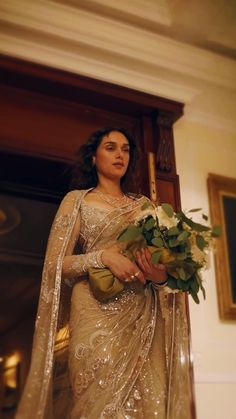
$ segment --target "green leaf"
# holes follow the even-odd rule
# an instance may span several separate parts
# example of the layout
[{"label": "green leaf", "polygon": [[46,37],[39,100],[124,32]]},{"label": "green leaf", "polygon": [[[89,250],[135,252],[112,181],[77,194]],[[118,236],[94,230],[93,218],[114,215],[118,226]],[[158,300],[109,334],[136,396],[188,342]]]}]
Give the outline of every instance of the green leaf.
[{"label": "green leaf", "polygon": [[161,232],[157,229],[154,229],[153,231],[154,237],[160,237],[161,236]]},{"label": "green leaf", "polygon": [[[182,278],[180,279],[186,280],[190,279],[196,272],[199,267],[197,263],[191,260],[184,260],[182,261],[177,259],[171,262],[170,262],[166,265],[168,274],[172,276],[177,279]],[[184,270],[184,276],[181,272],[180,269]]]},{"label": "green leaf", "polygon": [[181,267],[176,269],[179,275],[179,278],[184,281],[185,280],[187,279],[186,276],[185,270]]},{"label": "green leaf", "polygon": [[179,280],[178,278],[177,283],[178,288],[182,290],[183,291],[187,291],[189,289],[189,285],[188,281],[184,281],[180,279]]},{"label": "green leaf", "polygon": [[187,254],[184,252],[180,252],[182,253],[175,253],[177,261],[178,260],[185,260],[187,258]]},{"label": "green leaf", "polygon": [[152,244],[156,247],[163,247],[164,244],[162,239],[159,237],[157,238],[153,238],[151,241]]},{"label": "green leaf", "polygon": [[194,230],[198,232],[209,231],[210,229],[209,227],[199,223],[194,222],[194,221],[189,218],[181,211],[179,214],[180,214],[181,220],[191,227]]},{"label": "green leaf", "polygon": [[152,231],[148,231],[144,230],[143,235],[145,238],[148,244],[151,244],[151,241],[153,237]]},{"label": "green leaf", "polygon": [[181,232],[177,238],[177,239],[180,243],[180,241],[185,241],[189,236],[189,232],[185,231]]},{"label": "green leaf", "polygon": [[182,281],[183,285],[182,286],[183,291],[188,291],[190,287],[189,285],[189,281]]},{"label": "green leaf", "polygon": [[218,226],[213,226],[212,231],[211,233],[212,237],[219,237],[222,233],[222,231],[221,226],[217,225]]},{"label": "green leaf", "polygon": [[182,279],[177,279],[177,285],[178,289],[183,290],[183,287],[184,281],[180,280]]},{"label": "green leaf", "polygon": [[199,248],[202,252],[204,249],[208,244],[204,238],[204,237],[198,234],[197,236],[196,234],[196,244],[198,248]]},{"label": "green leaf", "polygon": [[141,233],[142,232],[142,228],[132,225],[130,225],[127,229],[122,232],[118,238],[118,241],[128,241],[136,239]]},{"label": "green leaf", "polygon": [[161,205],[161,206],[163,210],[167,215],[170,218],[172,218],[174,214],[174,212],[173,208],[170,204],[164,203],[162,204]]},{"label": "green leaf", "polygon": [[152,253],[152,255],[151,260],[153,264],[158,264],[161,256],[161,252],[155,251],[157,252]]},{"label": "green leaf", "polygon": [[191,250],[191,243],[189,239],[187,239],[185,243],[185,248],[186,252],[190,252]]},{"label": "green leaf", "polygon": [[174,278],[170,276],[168,276],[167,284],[170,288],[174,290],[174,289],[178,289],[177,284],[177,280]]},{"label": "green leaf", "polygon": [[199,289],[199,285],[196,279],[192,279],[191,283],[190,281],[190,286],[191,290],[195,292],[196,293],[198,293]]},{"label": "green leaf", "polygon": [[181,222],[182,220],[183,215],[186,215],[181,211],[176,213],[176,218],[180,220]]},{"label": "green leaf", "polygon": [[179,246],[180,242],[176,239],[170,239],[168,245],[169,243],[169,247],[175,247]]},{"label": "green leaf", "polygon": [[147,201],[142,205],[141,210],[144,210],[148,208],[153,208],[153,206],[151,202]]},{"label": "green leaf", "polygon": [[151,230],[155,224],[156,221],[155,220],[153,217],[149,217],[151,218],[147,218],[149,219],[145,222],[144,227],[147,231]]},{"label": "green leaf", "polygon": [[177,227],[171,227],[168,231],[168,233],[167,231],[168,236],[173,236],[178,235],[180,231],[179,230]]},{"label": "green leaf", "polygon": [[191,289],[189,290],[190,294],[195,302],[195,303],[199,304],[200,302],[200,301],[197,294]]},{"label": "green leaf", "polygon": [[202,214],[202,218],[206,221],[208,221],[208,216],[204,214]]},{"label": "green leaf", "polygon": [[206,292],[204,286],[203,288],[202,280],[199,274],[197,272],[195,276],[201,290],[203,295],[204,301],[206,298]]},{"label": "green leaf", "polygon": [[197,212],[203,209],[201,208],[195,208],[197,209],[192,209],[187,212]]}]

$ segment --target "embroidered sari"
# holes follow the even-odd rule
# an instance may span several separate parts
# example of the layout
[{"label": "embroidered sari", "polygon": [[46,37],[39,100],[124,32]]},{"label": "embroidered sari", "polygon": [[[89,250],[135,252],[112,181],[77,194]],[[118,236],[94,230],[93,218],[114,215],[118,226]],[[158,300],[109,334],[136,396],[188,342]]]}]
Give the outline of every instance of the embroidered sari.
[{"label": "embroidered sari", "polygon": [[[151,281],[144,285],[138,281],[125,284],[124,290],[105,303],[99,302],[92,293],[86,275],[82,274],[76,278],[72,286],[71,276],[62,279],[62,268],[64,256],[69,245],[73,247],[79,241],[83,248],[84,257],[114,244],[120,232],[134,220],[147,198],[137,197],[129,204],[113,210],[95,208],[85,202],[84,198],[88,190],[70,192],[64,199],[55,218],[49,238],[44,267],[39,305],[35,331],[30,371],[16,419],[31,419],[33,411],[35,419],[77,419],[130,418],[191,419],[192,395],[190,375],[189,334],[186,313],[185,297],[181,294],[170,294],[162,289],[156,290]],[[80,216],[80,232],[75,232],[76,220]]]}]

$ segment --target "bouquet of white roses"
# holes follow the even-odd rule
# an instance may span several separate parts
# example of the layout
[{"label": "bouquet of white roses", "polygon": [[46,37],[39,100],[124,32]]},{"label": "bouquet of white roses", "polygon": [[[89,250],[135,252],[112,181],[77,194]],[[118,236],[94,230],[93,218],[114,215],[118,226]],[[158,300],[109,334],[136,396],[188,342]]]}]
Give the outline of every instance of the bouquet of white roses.
[{"label": "bouquet of white roses", "polygon": [[[125,254],[132,260],[134,260],[136,250],[142,247],[148,247],[152,255],[152,262],[155,264],[161,263],[165,264],[167,272],[167,291],[174,292],[188,292],[197,304],[199,301],[198,292],[201,290],[205,299],[205,292],[201,275],[201,271],[207,267],[208,254],[213,242],[214,238],[220,236],[220,226],[211,227],[205,224],[208,218],[206,215],[202,214],[204,222],[203,224],[194,221],[182,211],[175,213],[170,204],[165,204],[155,207],[150,201],[143,205],[141,215],[136,219],[135,223],[128,226],[119,236],[118,241],[125,242]],[[187,211],[191,213],[202,210],[198,208]]]}]

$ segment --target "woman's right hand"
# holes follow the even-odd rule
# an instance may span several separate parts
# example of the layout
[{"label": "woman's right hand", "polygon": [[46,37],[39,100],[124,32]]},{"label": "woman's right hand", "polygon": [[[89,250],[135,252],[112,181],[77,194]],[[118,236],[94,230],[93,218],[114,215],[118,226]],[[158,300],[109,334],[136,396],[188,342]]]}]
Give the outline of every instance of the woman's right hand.
[{"label": "woman's right hand", "polygon": [[102,261],[105,266],[110,269],[110,270],[116,278],[123,282],[129,282],[133,281],[138,280],[143,283],[145,283],[145,279],[143,274],[139,267],[135,263],[131,262],[128,258],[121,253],[120,245],[115,245],[110,248],[103,251],[102,256]]}]

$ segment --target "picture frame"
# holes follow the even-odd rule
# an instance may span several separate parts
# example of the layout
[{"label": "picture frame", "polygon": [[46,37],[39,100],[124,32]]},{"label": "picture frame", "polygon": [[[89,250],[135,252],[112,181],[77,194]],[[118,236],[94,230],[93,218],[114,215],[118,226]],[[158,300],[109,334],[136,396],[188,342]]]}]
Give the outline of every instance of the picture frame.
[{"label": "picture frame", "polygon": [[236,179],[210,173],[207,180],[211,219],[212,225],[220,225],[222,232],[220,237],[216,241],[215,263],[217,292],[218,301],[219,315],[222,320],[236,320],[236,260],[235,256],[236,252]]}]

